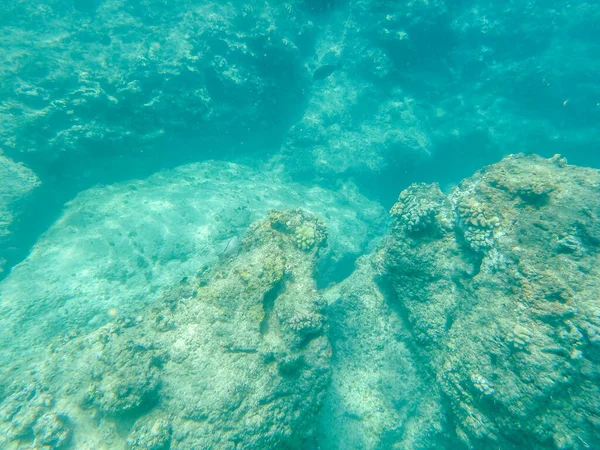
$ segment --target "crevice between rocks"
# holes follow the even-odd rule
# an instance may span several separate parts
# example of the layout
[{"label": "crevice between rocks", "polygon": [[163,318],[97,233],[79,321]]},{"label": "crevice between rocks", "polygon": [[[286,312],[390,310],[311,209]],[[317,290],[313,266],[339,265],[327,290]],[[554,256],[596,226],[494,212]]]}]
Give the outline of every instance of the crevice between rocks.
[{"label": "crevice between rocks", "polygon": [[283,288],[283,282],[284,281],[280,280],[273,285],[264,295],[262,300],[263,310],[263,318],[260,324],[259,330],[261,335],[264,336],[269,333],[269,328],[275,301],[281,292]]}]

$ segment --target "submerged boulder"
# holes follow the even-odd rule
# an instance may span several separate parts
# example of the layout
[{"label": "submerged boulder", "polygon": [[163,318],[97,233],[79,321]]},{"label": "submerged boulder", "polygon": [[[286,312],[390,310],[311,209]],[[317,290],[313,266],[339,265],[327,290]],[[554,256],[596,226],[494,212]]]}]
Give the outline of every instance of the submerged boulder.
[{"label": "submerged boulder", "polygon": [[[294,448],[513,448],[562,449],[598,446],[600,403],[600,171],[567,165],[565,158],[513,155],[472,175],[446,194],[435,184],[414,184],[402,192],[391,210],[393,225],[381,247],[358,259],[355,272],[343,281],[319,292],[317,282],[321,260],[337,261],[332,255],[368,253],[365,229],[379,225],[377,210],[348,191],[335,193],[279,183],[234,164],[193,165],[157,175],[146,181],[92,190],[75,200],[63,217],[38,244],[37,250],[2,283],[1,348],[5,362],[0,383],[0,444],[8,449],[24,445],[82,446],[83,441],[97,449]],[[140,259],[153,262],[131,271],[131,277],[111,278],[111,272]],[[70,258],[72,271],[78,263],[77,281],[58,277]],[[104,309],[103,321],[88,323],[95,308]],[[53,274],[38,285],[22,290],[28,280]],[[266,218],[246,225],[262,207]],[[186,243],[178,257],[171,256],[177,242]],[[25,298],[42,285],[47,295]],[[117,252],[99,257],[113,242]],[[351,208],[337,205],[343,199],[353,199]],[[53,314],[53,305],[64,307],[62,316]],[[230,237],[245,229],[234,246]],[[221,251],[209,250],[214,242],[222,243]],[[64,236],[69,229],[74,237],[72,245]],[[106,289],[94,291],[89,279]],[[74,292],[87,299],[77,304]],[[272,208],[284,202],[292,209]],[[98,291],[112,294],[106,302]],[[297,207],[300,202],[314,211]]]},{"label": "submerged boulder", "polygon": [[367,250],[371,239],[382,228],[384,212],[379,205],[364,198],[348,185],[337,191],[285,182],[273,175],[257,172],[245,166],[215,161],[188,165],[157,173],[148,179],[93,188],[80,194],[66,206],[63,214],[38,241],[27,258],[0,284],[0,352],[6,359],[35,360],[54,336],[95,329],[119,317],[135,316],[163,295],[166,288],[231,255],[231,239],[237,235],[241,241],[250,223],[264,216],[271,209],[284,207],[302,207],[319,215],[320,223],[294,230],[294,241],[308,252],[315,248],[320,228],[327,227],[327,246],[320,251],[317,278],[325,283],[352,270],[352,264],[357,255]]},{"label": "submerged boulder", "polygon": [[448,402],[457,438],[468,448],[575,448],[600,446],[600,384],[600,174],[597,170],[568,166],[561,156],[545,159],[534,156],[512,155],[464,180],[447,196],[435,185],[413,185],[402,193],[392,211],[395,221],[392,232],[380,256],[384,262],[386,277],[407,320],[412,342],[427,355],[429,370]]},{"label": "submerged boulder", "polygon": [[[15,417],[32,416],[20,433],[8,434],[9,439],[27,441],[30,428],[35,431],[51,417],[68,417],[73,448],[142,448],[163,449],[218,448],[222,449],[309,448],[314,445],[316,417],[329,379],[331,351],[327,339],[324,303],[318,294],[313,276],[318,252],[326,242],[317,238],[310,250],[298,247],[294,228],[312,226],[326,232],[316,215],[300,210],[271,212],[267,218],[252,225],[237,256],[223,260],[174,287],[144,313],[134,318],[121,318],[86,335],[68,337],[54,342],[45,362],[40,362],[30,377],[22,376],[18,383],[31,379],[23,388],[15,384],[7,388],[9,395],[1,412],[9,411],[12,398],[38,399],[35,392],[45,392],[46,402],[28,400],[19,404],[19,414],[2,414],[0,428],[13,431]],[[58,442],[58,437],[47,437],[44,442]],[[31,384],[39,387],[33,394],[28,394]]]},{"label": "submerged boulder", "polygon": [[440,449],[447,443],[446,432],[447,424],[444,416],[440,393],[428,372],[426,358],[411,344],[404,318],[388,296],[389,292],[377,282],[381,264],[376,253],[359,258],[355,272],[349,278],[327,290],[323,294],[329,305],[327,310],[329,337],[333,352],[331,385],[327,392],[319,423],[320,438],[319,443],[321,449]]}]

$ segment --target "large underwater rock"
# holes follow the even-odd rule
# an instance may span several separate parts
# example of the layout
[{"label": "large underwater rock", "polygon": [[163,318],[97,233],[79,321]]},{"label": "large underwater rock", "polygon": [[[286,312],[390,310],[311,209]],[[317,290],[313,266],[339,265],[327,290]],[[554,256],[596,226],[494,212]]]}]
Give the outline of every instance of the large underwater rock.
[{"label": "large underwater rock", "polygon": [[22,164],[19,164],[4,156],[0,153],[0,274],[4,271],[5,265],[7,261],[6,256],[10,250],[11,226],[24,206],[32,191],[40,185],[40,181],[34,173]]},{"label": "large underwater rock", "polygon": [[241,151],[269,159],[293,174],[333,180],[352,174],[364,182],[396,179],[399,172],[410,178],[436,169],[426,164],[431,156],[459,178],[510,150],[566,151],[587,159],[598,136],[598,88],[594,78],[598,47],[594,26],[600,13],[595,2],[583,1],[565,8],[560,2],[533,2],[508,8],[497,2],[400,1],[391,3],[378,0],[260,2],[204,2],[152,0],[26,1],[9,0],[0,9],[2,56],[0,92],[0,139],[7,152],[72,181],[88,170],[98,176],[119,172],[125,157],[143,165],[159,160],[185,162],[213,156],[215,145],[237,158]]},{"label": "large underwater rock", "polygon": [[332,348],[332,370],[331,381],[320,416],[319,448],[326,449],[440,449],[447,443],[447,425],[443,410],[439,391],[433,388],[434,381],[428,372],[426,359],[411,343],[409,330],[393,299],[377,282],[382,269],[376,253],[359,258],[355,272],[345,280],[324,292],[323,296],[328,303],[329,338]]},{"label": "large underwater rock", "polygon": [[[0,9],[0,42],[4,49],[0,88],[4,100],[0,108],[0,138],[7,149],[33,160],[62,160],[65,167],[77,161],[83,164],[93,156],[111,160],[133,152],[141,158],[153,152],[161,153],[161,138],[176,136],[179,140],[217,144],[222,148],[229,143],[271,142],[301,99],[301,90],[310,80],[300,61],[316,30],[305,8],[257,1],[245,2],[207,2],[140,0],[125,2],[121,0],[54,0],[43,3],[28,1],[7,1]],[[194,145],[190,151],[197,157],[210,151],[210,147]]]},{"label": "large underwater rock", "polygon": [[600,445],[600,272],[600,171],[570,166],[559,155],[549,159],[516,154],[480,171],[445,196],[435,184],[415,184],[401,193],[391,212],[395,219],[393,230],[381,254],[387,281],[394,291],[399,309],[406,319],[414,348],[426,355],[430,372],[448,405],[456,435],[466,448],[593,448]]},{"label": "large underwater rock", "polygon": [[[434,184],[414,184],[401,193],[391,212],[395,224],[380,248],[358,259],[355,272],[340,283],[318,291],[319,260],[332,257],[328,252],[344,253],[341,236],[366,235],[369,224],[378,224],[378,207],[360,220],[372,204],[347,192],[308,190],[227,162],[189,165],[137,182],[92,190],[75,199],[59,223],[39,243],[36,251],[2,283],[2,376],[0,384],[0,443],[8,449],[28,444],[80,448],[86,440],[94,448],[315,448],[332,449],[361,448],[518,448],[563,449],[598,446],[600,382],[600,219],[600,172],[567,165],[565,158],[512,155],[464,180],[448,194]],[[264,204],[266,218],[251,225],[237,248],[218,258],[207,249],[248,225],[225,217],[237,217],[241,198],[255,211],[261,210],[254,201]],[[51,273],[57,255],[77,268],[75,283]],[[131,268],[130,275],[113,281],[108,275],[118,267],[131,264],[139,255],[154,263]],[[58,248],[52,242],[66,242],[60,228],[75,217],[69,232],[82,235],[69,247]],[[26,291],[27,279],[52,275],[44,292]],[[173,233],[193,248],[185,257],[172,250],[178,246],[165,238]],[[311,205],[309,209],[273,210],[280,200]],[[122,236],[135,223],[142,223],[133,235]],[[121,260],[106,252],[114,242]],[[328,207],[315,207],[323,198],[330,199]],[[231,188],[232,177],[240,182],[240,191]],[[349,207],[333,206],[352,197]],[[230,205],[219,209],[217,199]],[[226,229],[222,236],[213,227]]]},{"label": "large underwater rock", "polygon": [[[290,127],[280,153],[273,161],[284,165],[288,171],[298,176],[312,175],[328,178],[354,176],[375,184],[390,173],[397,174],[429,159],[434,146],[430,138],[429,113],[418,101],[411,90],[405,90],[404,71],[407,65],[423,56],[419,47],[419,39],[413,40],[413,32],[418,36],[445,19],[447,9],[443,1],[427,2],[399,2],[382,4],[378,1],[349,1],[346,7],[336,9],[317,37],[313,55],[306,59],[305,65],[314,72],[313,83],[307,91],[307,102],[300,120]],[[319,76],[324,68],[330,68],[326,77]]]},{"label": "large underwater rock", "polygon": [[[7,450],[28,443],[46,448],[143,449],[253,449],[278,448],[299,449],[314,448],[316,417],[328,382],[331,351],[326,336],[325,303],[318,294],[313,276],[318,252],[326,243],[327,231],[320,219],[313,214],[301,210],[271,211],[266,219],[253,224],[243,241],[240,253],[178,284],[137,317],[121,317],[89,334],[73,332],[64,338],[53,342],[46,355],[29,374],[22,373],[12,385],[6,387],[0,409],[0,445]],[[304,238],[307,229],[313,230],[310,239]]]},{"label": "large underwater rock", "polygon": [[322,285],[337,281],[352,272],[354,259],[369,249],[370,242],[385,223],[384,212],[380,206],[361,196],[348,184],[337,192],[316,187],[307,188],[243,166],[225,162],[209,162],[189,165],[158,173],[145,180],[98,187],[83,192],[67,205],[63,214],[35,245],[29,256],[0,283],[0,353],[6,357],[34,358],[51,336],[82,328],[94,329],[111,320],[110,311],[117,311],[119,315],[137,314],[162,295],[165,289],[185,277],[191,277],[224,256],[228,243],[242,238],[249,224],[272,209],[302,207],[319,215],[328,229],[327,246],[321,250],[315,277]]}]

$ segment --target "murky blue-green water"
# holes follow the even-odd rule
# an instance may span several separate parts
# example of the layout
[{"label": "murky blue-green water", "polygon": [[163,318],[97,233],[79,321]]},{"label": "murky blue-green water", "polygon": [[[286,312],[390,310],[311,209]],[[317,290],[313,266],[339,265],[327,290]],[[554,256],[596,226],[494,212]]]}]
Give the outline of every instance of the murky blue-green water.
[{"label": "murky blue-green water", "polygon": [[600,6],[596,2],[437,0],[226,1],[162,0],[4,0],[0,13],[0,449],[358,449],[579,449],[600,447],[600,131]]}]

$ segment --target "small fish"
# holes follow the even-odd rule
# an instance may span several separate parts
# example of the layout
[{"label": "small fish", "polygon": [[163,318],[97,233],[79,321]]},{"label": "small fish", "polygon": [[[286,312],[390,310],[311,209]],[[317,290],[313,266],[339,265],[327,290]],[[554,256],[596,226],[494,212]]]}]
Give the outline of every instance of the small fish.
[{"label": "small fish", "polygon": [[328,64],[321,66],[316,69],[313,74],[313,81],[318,81],[326,79],[328,77],[336,71],[339,67],[338,65]]},{"label": "small fish", "polygon": [[232,255],[237,252],[240,246],[240,241],[238,237],[239,236],[232,236],[228,241],[222,253],[221,254],[222,257],[228,257]]}]

